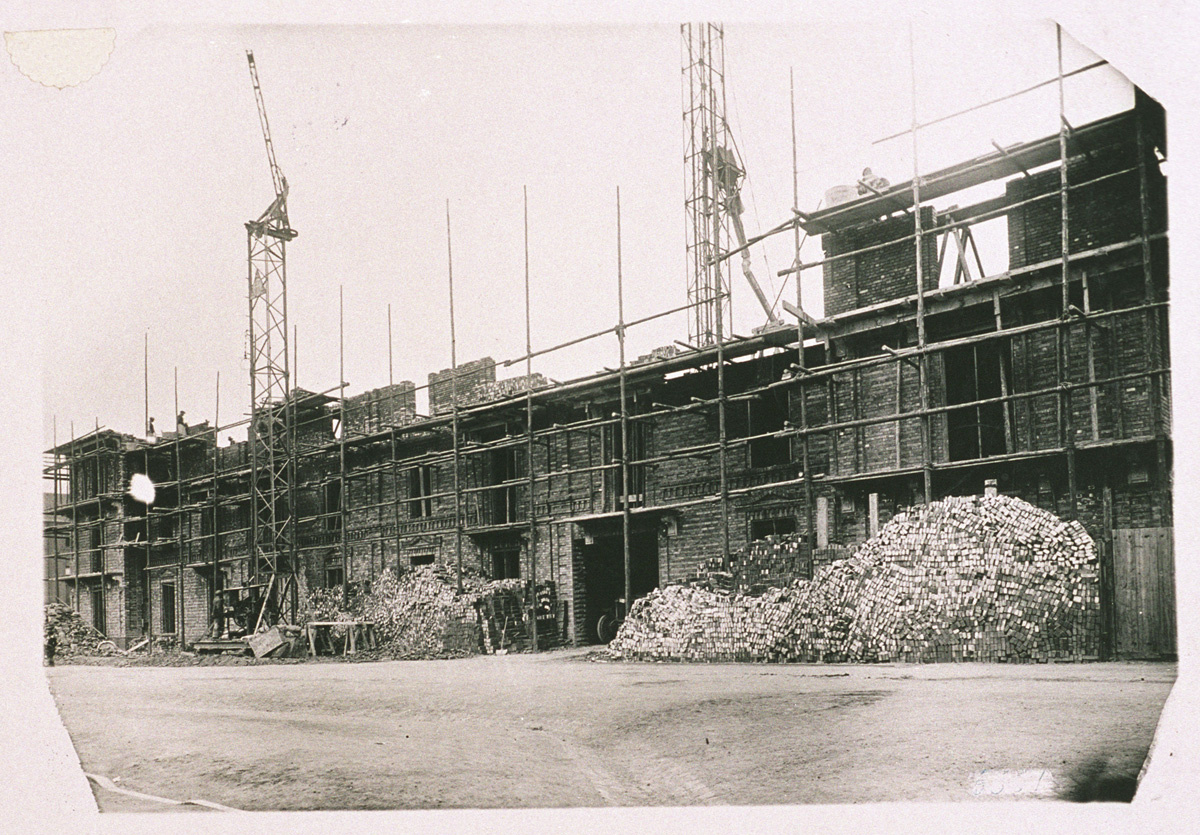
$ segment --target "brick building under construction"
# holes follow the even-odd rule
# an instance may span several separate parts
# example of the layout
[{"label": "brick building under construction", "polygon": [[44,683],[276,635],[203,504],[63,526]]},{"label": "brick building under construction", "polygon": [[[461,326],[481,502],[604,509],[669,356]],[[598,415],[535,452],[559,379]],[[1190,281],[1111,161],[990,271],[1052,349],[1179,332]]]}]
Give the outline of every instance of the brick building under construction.
[{"label": "brick building under construction", "polygon": [[[597,619],[620,599],[694,574],[715,557],[731,565],[753,540],[787,536],[796,542],[790,572],[799,578],[866,539],[902,508],[949,495],[980,493],[991,479],[1000,490],[1085,524],[1101,555],[1101,655],[1114,658],[1167,657],[1175,654],[1169,364],[1164,113],[1138,90],[1133,109],[979,157],[797,217],[797,226],[823,240],[824,258],[792,268],[823,270],[824,318],[770,324],[745,338],[717,332],[563,384],[532,375],[496,380],[497,363],[487,357],[428,375],[428,415],[417,414],[416,386],[407,382],[352,397],[294,389],[257,405],[248,440],[219,447],[217,426],[179,424],[175,431],[139,437],[101,429],[50,449],[47,585],[122,647],[146,637],[186,646],[211,633],[222,599],[295,622],[308,589],[333,586],[350,595],[386,572],[434,562],[499,578],[527,578],[553,594],[552,615],[538,620],[539,644],[594,642]],[[969,239],[973,225],[1000,218],[1007,224],[1008,265],[986,276]],[[970,205],[941,208],[963,190],[992,182],[997,196]],[[129,494],[130,478],[145,473],[158,489],[149,506]]]}]

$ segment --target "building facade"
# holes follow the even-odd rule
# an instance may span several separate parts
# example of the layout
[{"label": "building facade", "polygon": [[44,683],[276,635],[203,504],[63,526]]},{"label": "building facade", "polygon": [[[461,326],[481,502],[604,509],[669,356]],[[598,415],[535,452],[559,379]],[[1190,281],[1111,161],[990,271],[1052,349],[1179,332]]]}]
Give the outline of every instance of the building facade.
[{"label": "building facade", "polygon": [[[802,217],[805,230],[822,238],[825,258],[800,268],[823,270],[825,317],[701,348],[661,349],[615,369],[561,384],[537,376],[496,380],[496,363],[486,358],[428,375],[430,415],[417,415],[414,385],[406,383],[343,399],[295,391],[292,402],[297,464],[291,494],[298,588],[363,589],[384,572],[433,563],[537,581],[552,597],[554,618],[541,642],[594,642],[597,618],[624,595],[626,525],[633,596],[699,572],[716,557],[729,563],[753,541],[785,537],[793,543],[795,576],[865,540],[902,508],[948,495],[982,493],[985,482],[1086,526],[1101,553],[1102,646],[1107,657],[1166,657],[1175,653],[1166,212],[1164,115],[1157,104],[1139,92],[1133,109],[1051,137],[1006,148],[922,177]],[[58,524],[71,553],[50,560],[70,575],[47,580],[119,644],[153,636],[186,645],[213,632],[231,602],[270,595],[250,556],[249,444],[217,445],[214,427],[182,425],[154,439],[101,430],[53,449],[46,469],[60,498]],[[1005,225],[1008,264],[986,275],[970,230],[989,220]],[[126,492],[133,473],[146,473],[160,489],[148,508]],[[950,203],[961,192],[990,184],[994,196],[961,207]]]}]

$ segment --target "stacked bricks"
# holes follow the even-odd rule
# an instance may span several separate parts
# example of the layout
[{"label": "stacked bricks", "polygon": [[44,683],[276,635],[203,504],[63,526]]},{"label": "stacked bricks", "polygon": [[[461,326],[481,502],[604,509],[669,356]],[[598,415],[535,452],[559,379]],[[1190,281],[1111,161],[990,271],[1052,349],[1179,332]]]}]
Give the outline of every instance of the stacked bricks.
[{"label": "stacked bricks", "polygon": [[637,601],[610,648],[616,656],[634,659],[716,661],[743,660],[822,662],[1042,661],[1087,659],[1098,654],[1099,596],[1095,545],[1079,522],[1068,523],[1021,500],[1006,496],[953,497],[898,515],[850,558],[819,567],[811,581],[798,580],[786,588],[773,588],[758,596],[699,586],[669,586]]},{"label": "stacked bricks", "polygon": [[782,536],[769,536],[762,540],[752,542],[745,551],[731,557],[731,568],[738,588],[752,590],[762,587],[782,587],[797,579],[812,579],[812,555],[800,535],[790,534]]},{"label": "stacked bricks", "polygon": [[461,402],[486,402],[508,398],[519,394],[523,394],[529,389],[539,389],[550,385],[550,381],[539,373],[534,373],[495,381],[481,385],[473,390],[470,400]]},{"label": "stacked bricks", "polygon": [[[824,294],[824,316],[829,317],[848,311],[916,294],[915,240],[909,240],[823,264]],[[823,235],[822,242],[826,258],[901,239],[914,233],[915,226],[911,215],[905,215]],[[923,235],[923,275],[926,292],[938,286],[936,235]],[[922,229],[931,229],[934,223],[933,207],[926,206],[921,209]]]},{"label": "stacked bricks", "polygon": [[44,605],[44,633],[47,637],[53,632],[56,642],[56,654],[61,657],[66,657],[98,654],[100,644],[105,637],[92,627],[80,614],[64,603],[55,602]]},{"label": "stacked bricks", "polygon": [[667,345],[652,349],[649,353],[639,356],[629,364],[633,365],[641,365],[673,358],[681,353],[681,349],[674,345]]}]

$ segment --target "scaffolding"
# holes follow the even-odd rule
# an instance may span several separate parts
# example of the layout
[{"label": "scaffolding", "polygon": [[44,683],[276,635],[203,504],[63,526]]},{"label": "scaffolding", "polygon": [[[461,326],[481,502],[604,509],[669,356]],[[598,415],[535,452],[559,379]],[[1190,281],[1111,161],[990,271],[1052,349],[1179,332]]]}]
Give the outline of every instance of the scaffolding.
[{"label": "scaffolding", "polygon": [[[455,566],[461,589],[465,540],[470,537],[484,573],[485,540],[523,536],[520,575],[529,583],[532,641],[538,645],[536,587],[544,578],[560,576],[565,527],[620,520],[624,604],[634,599],[632,528],[641,521],[661,522],[687,508],[712,508],[720,523],[720,557],[729,566],[731,508],[759,496],[803,510],[809,552],[829,545],[815,516],[816,492],[884,479],[913,484],[912,495],[928,502],[980,468],[1024,460],[1061,460],[1068,470],[1068,514],[1077,514],[1077,457],[1084,451],[1151,443],[1163,474],[1168,466],[1169,363],[1165,353],[1165,237],[1153,218],[1152,150],[1166,147],[1140,90],[1134,110],[1071,130],[1066,121],[1059,32],[1059,133],[924,175],[918,165],[919,133],[913,84],[913,180],[782,224],[795,235],[795,262],[779,274],[796,280],[797,329],[730,338],[727,285],[689,284],[688,304],[626,321],[621,257],[620,196],[617,192],[616,323],[595,332],[535,351],[530,318],[527,208],[525,224],[525,353],[493,365],[525,365],[525,379],[495,395],[478,394],[456,354],[449,202],[446,215],[451,357],[449,377],[404,389],[414,406],[375,418],[345,393],[344,346],[339,339],[339,384],[319,393],[288,389],[286,340],[253,368],[271,367],[247,430],[251,442],[222,449],[216,439],[247,422],[176,433],[166,444],[126,440],[122,449],[139,453],[148,474],[155,459],[168,458],[160,504],[141,512],[125,498],[125,530],[145,529],[143,580],[147,631],[153,631],[150,576],[174,570],[180,586],[173,632],[183,642],[185,567],[211,571],[210,605],[222,570],[246,588],[262,586],[267,556],[289,555],[278,567],[285,574],[338,561],[343,598],[418,550]],[[1053,256],[947,286],[927,289],[926,241],[955,235],[979,222],[1059,201],[1060,250]],[[803,314],[800,275],[869,253],[912,248],[916,291],[813,321]],[[1096,246],[1071,246],[1070,198],[1132,174],[1138,179],[1137,234]],[[55,486],[55,516],[70,515],[79,606],[79,532],[101,516],[101,498],[72,488],[59,507],[60,487],[92,460],[73,435],[69,447],[55,447],[45,473]],[[825,235],[896,212],[911,213],[912,233],[805,262],[800,259],[801,233]],[[967,348],[996,352],[1001,391],[934,403],[929,393],[946,382],[946,352]],[[1058,162],[1057,189],[1016,199],[1006,196],[952,211],[923,210],[940,196]],[[721,216],[702,184],[689,200],[688,275],[722,278]],[[608,337],[617,343],[618,367],[562,383],[534,379],[534,358]],[[687,347],[631,362],[625,353],[628,330],[671,316],[689,318]],[[1078,179],[1068,177],[1069,164],[1134,128],[1137,164]],[[721,67],[719,26],[683,31],[696,46],[686,65],[709,96]],[[975,411],[976,455],[958,459],[948,454],[948,416]],[[669,420],[703,428],[715,416],[716,433],[687,434],[684,443],[645,442],[651,428]],[[689,177],[700,172],[705,148],[712,148],[715,114],[709,97],[699,144],[688,144]],[[1098,304],[1098,281],[1138,270],[1141,297],[1111,292]],[[781,441],[800,449],[772,466],[749,466],[755,448]],[[716,459],[716,473],[653,479],[668,465]],[[947,313],[987,310],[987,322],[962,333],[946,330]],[[984,454],[982,409],[1001,414],[1003,442]],[[1055,371],[1043,385],[1030,367],[1033,354],[1050,337]],[[1141,364],[1122,358],[1119,331],[1146,334]],[[786,419],[758,426],[754,410],[783,398]],[[278,277],[283,293],[283,239],[268,235],[262,246],[278,247]],[[415,393],[430,391],[430,415],[415,414]],[[449,388],[449,406],[434,409],[434,386]],[[1156,484],[1163,515],[1169,513],[1169,482]],[[1134,399],[1150,403],[1150,419],[1134,420]],[[765,381],[746,371],[755,362],[772,370]],[[195,533],[192,518],[200,509],[211,522]],[[286,337],[285,317],[264,331]],[[165,519],[172,537],[150,536]],[[578,636],[573,608],[563,627]],[[251,313],[256,298],[251,243]],[[539,571],[538,543],[550,561]]]}]

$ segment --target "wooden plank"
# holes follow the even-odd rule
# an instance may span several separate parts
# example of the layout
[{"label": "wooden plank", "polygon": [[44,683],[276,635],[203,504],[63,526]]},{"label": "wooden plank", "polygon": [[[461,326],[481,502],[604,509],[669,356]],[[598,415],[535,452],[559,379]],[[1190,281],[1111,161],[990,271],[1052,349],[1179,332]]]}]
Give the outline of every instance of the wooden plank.
[{"label": "wooden plank", "polygon": [[1164,604],[1162,608],[1164,619],[1164,646],[1170,654],[1177,655],[1177,620],[1173,529],[1165,526],[1158,531],[1158,575],[1163,581],[1164,585],[1161,598]]},{"label": "wooden plank", "polygon": [[[920,190],[923,202],[996,179],[1012,176],[1012,164],[1031,169],[1059,160],[1058,134],[998,151],[994,151],[921,177]],[[880,196],[868,195],[843,204],[812,212],[800,220],[800,226],[811,233],[817,234],[870,221],[886,213],[885,202],[908,209],[912,204],[912,183],[904,182],[893,186]],[[1074,153],[1116,140],[1129,133],[1134,111],[1128,110],[1077,128],[1072,134]]]},{"label": "wooden plank", "polygon": [[1113,530],[1114,603],[1116,627],[1115,651],[1118,658],[1159,658],[1176,655],[1173,540],[1170,528],[1142,528]]}]

